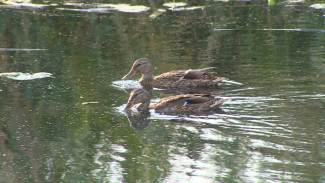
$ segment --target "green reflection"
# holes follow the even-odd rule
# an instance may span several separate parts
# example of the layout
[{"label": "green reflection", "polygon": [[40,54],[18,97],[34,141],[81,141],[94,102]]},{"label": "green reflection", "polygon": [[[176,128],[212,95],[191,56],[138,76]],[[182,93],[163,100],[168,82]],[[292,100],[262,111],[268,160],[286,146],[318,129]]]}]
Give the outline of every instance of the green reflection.
[{"label": "green reflection", "polygon": [[[128,14],[120,12],[98,13],[59,11],[56,6],[39,9],[1,7],[0,16],[5,18],[0,19],[0,42],[1,72],[51,73],[54,77],[23,81],[18,81],[1,77],[0,92],[1,100],[0,147],[1,157],[0,182],[194,182],[199,179],[214,182],[246,182],[250,180],[282,182],[317,182],[324,179],[324,62],[324,27],[322,13],[305,5],[297,6],[267,6],[266,2],[187,2],[189,7],[205,7],[197,10],[172,11],[165,8],[162,1],[143,5],[151,9],[145,12]],[[155,75],[174,69],[216,67],[219,75],[246,84],[242,86],[229,85],[213,92],[232,98],[234,102],[224,106],[225,114],[199,117],[175,117],[151,115],[149,125],[139,131],[131,127],[126,115],[119,112],[117,108],[126,103],[129,94],[122,90],[111,86],[112,82],[119,80],[127,73],[134,60],[141,57],[148,57],[154,66]],[[154,90],[154,98],[161,98],[172,94]],[[156,9],[166,10],[153,18],[149,18]]]}]

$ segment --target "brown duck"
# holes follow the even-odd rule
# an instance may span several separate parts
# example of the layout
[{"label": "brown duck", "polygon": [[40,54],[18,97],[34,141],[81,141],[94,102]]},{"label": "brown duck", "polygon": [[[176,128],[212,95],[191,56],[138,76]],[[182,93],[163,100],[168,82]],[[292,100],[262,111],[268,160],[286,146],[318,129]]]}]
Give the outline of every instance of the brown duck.
[{"label": "brown duck", "polygon": [[212,110],[217,109],[226,101],[230,101],[230,98],[220,98],[213,94],[185,94],[172,96],[163,98],[154,104],[149,106],[151,97],[151,94],[147,90],[140,88],[134,90],[130,93],[130,97],[124,110],[126,111],[132,108],[136,104],[140,103],[140,105],[136,108],[140,111],[145,111],[154,108],[155,112],[168,114],[183,113],[199,113]]},{"label": "brown duck", "polygon": [[130,71],[127,75],[122,78],[124,80],[129,78],[133,76],[138,73],[143,74],[139,82],[143,86],[149,86],[157,88],[164,88],[162,89],[171,88],[175,88],[198,87],[207,87],[218,86],[218,83],[222,81],[227,80],[226,78],[220,77],[215,76],[215,73],[211,72],[206,72],[215,67],[211,67],[193,70],[189,69],[190,70],[177,70],[164,73],[153,78],[152,75],[152,66],[147,58],[140,58],[135,61]]}]

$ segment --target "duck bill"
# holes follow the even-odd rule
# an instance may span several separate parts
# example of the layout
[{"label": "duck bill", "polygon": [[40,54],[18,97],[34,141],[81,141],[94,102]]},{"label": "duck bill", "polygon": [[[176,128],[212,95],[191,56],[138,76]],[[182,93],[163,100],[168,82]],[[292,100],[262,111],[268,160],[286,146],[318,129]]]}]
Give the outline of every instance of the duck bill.
[{"label": "duck bill", "polygon": [[129,78],[135,75],[137,73],[133,70],[131,70],[128,74],[123,77],[122,80],[128,79]]},{"label": "duck bill", "polygon": [[129,101],[124,109],[124,111],[127,111],[131,109],[135,104],[136,103],[130,102]]}]

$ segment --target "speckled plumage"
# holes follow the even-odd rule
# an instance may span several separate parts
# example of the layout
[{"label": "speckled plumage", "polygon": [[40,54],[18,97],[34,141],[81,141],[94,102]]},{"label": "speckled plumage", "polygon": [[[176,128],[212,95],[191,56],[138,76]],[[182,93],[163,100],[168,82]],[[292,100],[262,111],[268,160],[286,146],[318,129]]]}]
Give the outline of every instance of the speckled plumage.
[{"label": "speckled plumage", "polygon": [[161,99],[153,105],[149,106],[151,96],[148,91],[141,88],[132,91],[126,107],[125,110],[132,108],[132,106],[138,103],[142,104],[136,109],[140,110],[144,110],[155,109],[156,112],[169,114],[176,113],[198,113],[215,109],[219,109],[219,108],[225,101],[229,101],[231,98],[221,98],[216,95],[212,94],[189,94],[177,95],[164,98]]},{"label": "speckled plumage", "polygon": [[171,88],[175,88],[198,87],[207,87],[218,86],[219,81],[228,80],[225,78],[216,76],[216,73],[212,72],[206,72],[215,67],[211,67],[193,70],[189,69],[190,70],[177,70],[164,73],[153,78],[152,75],[152,67],[148,59],[144,58],[139,58],[141,59],[136,60],[133,65],[130,71],[127,75],[122,78],[123,80],[129,78],[138,73],[143,74],[139,82],[143,86],[149,86],[157,88],[164,88],[162,89]]}]

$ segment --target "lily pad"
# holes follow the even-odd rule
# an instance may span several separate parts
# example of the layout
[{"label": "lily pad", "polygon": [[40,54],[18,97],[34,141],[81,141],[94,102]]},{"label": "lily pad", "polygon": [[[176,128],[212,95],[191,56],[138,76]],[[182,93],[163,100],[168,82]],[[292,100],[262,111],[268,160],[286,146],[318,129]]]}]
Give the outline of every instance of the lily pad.
[{"label": "lily pad", "polygon": [[2,77],[6,77],[10,79],[17,80],[31,80],[44,78],[51,77],[52,75],[51,73],[41,72],[32,74],[28,73],[16,72],[11,72],[7,73],[0,73],[1,78]]},{"label": "lily pad", "polygon": [[317,3],[319,4],[314,4],[310,6],[310,8],[319,9],[325,9],[325,3]]}]

